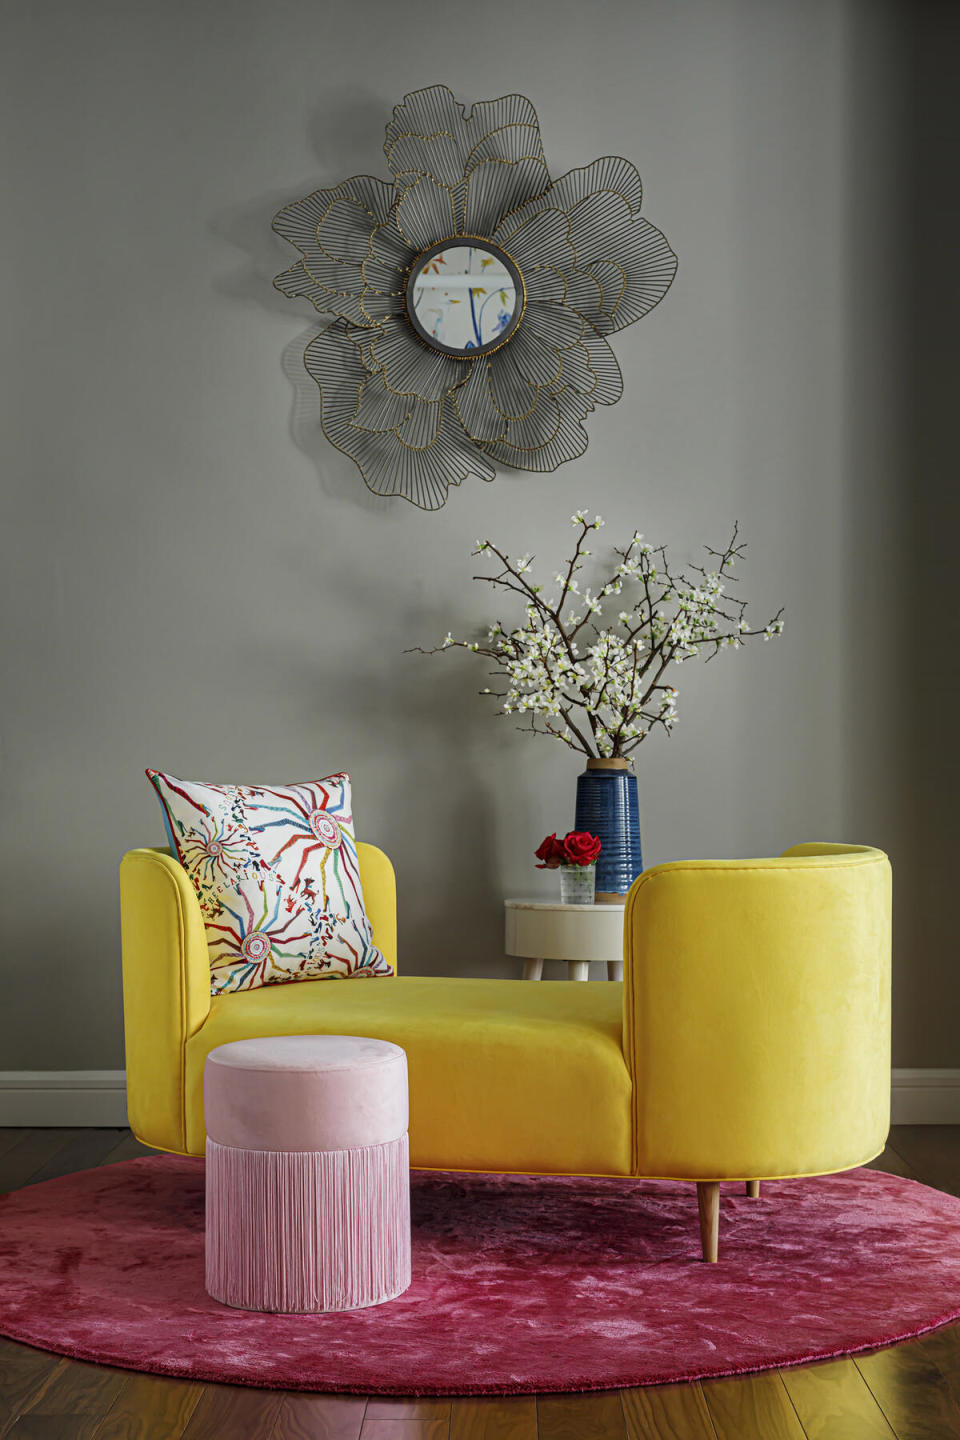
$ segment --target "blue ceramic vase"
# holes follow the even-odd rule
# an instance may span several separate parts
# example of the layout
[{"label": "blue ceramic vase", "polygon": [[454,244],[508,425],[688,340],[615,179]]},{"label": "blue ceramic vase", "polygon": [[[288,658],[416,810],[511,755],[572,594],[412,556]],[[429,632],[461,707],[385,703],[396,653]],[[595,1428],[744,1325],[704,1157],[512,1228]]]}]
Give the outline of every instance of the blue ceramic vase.
[{"label": "blue ceramic vase", "polygon": [[586,771],[578,776],[577,787],[575,829],[596,835],[601,841],[602,849],[596,865],[596,901],[609,903],[622,900],[643,868],[636,778],[628,760],[589,758]]}]

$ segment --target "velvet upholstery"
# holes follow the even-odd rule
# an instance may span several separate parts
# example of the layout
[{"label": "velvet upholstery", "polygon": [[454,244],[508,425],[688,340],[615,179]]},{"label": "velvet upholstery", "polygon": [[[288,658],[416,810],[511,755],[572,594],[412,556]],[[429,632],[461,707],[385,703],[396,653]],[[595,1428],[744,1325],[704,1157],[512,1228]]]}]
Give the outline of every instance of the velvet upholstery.
[{"label": "velvet upholstery", "polygon": [[206,1136],[223,1146],[261,1151],[310,1151],[343,1150],[395,1141],[408,1130],[408,1087],[406,1058],[402,1048],[384,1041],[349,1035],[325,1036],[299,1035],[240,1040],[214,1049],[206,1056],[203,1089]]},{"label": "velvet upholstery", "polygon": [[186,1147],[193,1154],[204,1153],[203,1076],[205,1057],[213,1047],[254,1035],[341,1034],[391,1040],[406,1050],[410,1084],[410,1137],[412,1164],[427,1168],[560,1171],[630,1174],[630,1079],[620,1042],[622,985],[564,982],[536,985],[510,980],[402,976],[361,982],[320,980],[214,997],[206,1024],[186,1042]]},{"label": "velvet upholstery", "polygon": [[[425,1168],[611,1175],[642,1174],[689,1179],[770,1178],[851,1168],[881,1151],[889,1121],[889,988],[890,880],[886,856],[857,846],[802,846],[780,860],[679,862],[646,870],[632,888],[625,915],[624,984],[406,977],[360,983],[306,982],[210,998],[207,953],[196,898],[181,868],[162,851],[134,850],[121,866],[129,1115],[133,1130],[147,1145],[196,1155],[203,1154],[203,1065],[209,1050],[229,1041],[270,1034],[343,1033],[392,1040],[408,1053],[412,1164]],[[390,861],[371,846],[358,845],[364,895],[377,946],[396,963],[395,886]]]},{"label": "velvet upholstery", "polygon": [[684,861],[653,867],[631,889],[624,919],[630,963],[625,967],[624,1047],[634,1079],[634,1173],[694,1179],[726,1179],[827,1173],[865,1162],[883,1150],[889,1126],[890,1052],[890,867],[881,853],[861,847],[799,847],[778,860]]}]

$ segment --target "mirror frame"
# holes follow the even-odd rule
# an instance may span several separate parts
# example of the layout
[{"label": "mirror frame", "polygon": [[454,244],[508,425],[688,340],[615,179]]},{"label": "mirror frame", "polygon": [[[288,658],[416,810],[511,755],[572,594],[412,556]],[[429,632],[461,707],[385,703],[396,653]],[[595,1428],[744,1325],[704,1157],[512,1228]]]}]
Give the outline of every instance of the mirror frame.
[{"label": "mirror frame", "polygon": [[[303,351],[305,370],[319,388],[319,423],[329,443],[355,464],[373,495],[402,498],[427,511],[442,507],[452,489],[469,480],[493,481],[500,468],[546,474],[583,455],[588,439],[586,420],[596,409],[616,404],[624,391],[621,372],[611,339],[658,306],[674,280],[678,260],[662,232],[640,215],[644,188],[635,166],[622,156],[605,155],[554,178],[547,165],[536,109],[528,98],[515,92],[465,106],[446,85],[433,85],[407,93],[387,124],[384,148],[390,178],[366,173],[319,188],[279,209],[272,228],[300,254],[273,282],[293,302],[308,301],[323,319]],[[460,350],[431,337],[415,318],[410,281],[429,255],[460,241],[488,247],[514,278],[516,307],[507,328],[475,350]]]},{"label": "mirror frame", "polygon": [[[408,270],[404,291],[404,306],[407,319],[418,339],[432,350],[461,359],[471,359],[493,353],[509,341],[523,319],[527,302],[526,288],[521,271],[510,255],[500,246],[486,237],[475,235],[453,235],[428,247],[414,258]],[[517,302],[509,325],[490,341],[481,346],[470,349],[462,349],[445,345],[427,333],[416,317],[412,292],[424,264],[436,255],[453,248],[470,248],[471,244],[481,248],[501,261],[513,281]]]}]

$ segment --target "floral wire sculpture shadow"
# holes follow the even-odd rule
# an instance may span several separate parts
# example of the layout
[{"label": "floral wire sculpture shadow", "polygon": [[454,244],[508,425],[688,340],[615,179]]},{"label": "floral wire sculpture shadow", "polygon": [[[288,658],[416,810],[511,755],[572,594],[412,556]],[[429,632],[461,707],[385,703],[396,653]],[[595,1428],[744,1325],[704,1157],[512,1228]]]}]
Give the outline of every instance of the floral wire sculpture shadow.
[{"label": "floral wire sculpture shadow", "polygon": [[[485,656],[506,688],[481,690],[502,700],[501,713],[529,716],[524,732],[554,736],[573,749],[595,758],[626,758],[657,726],[670,733],[677,719],[677,689],[665,681],[668,668],[705,653],[708,660],[726,648],[738,649],[748,637],[762,635],[765,641],[781,634],[784,624],[782,608],[763,628],[751,629],[745,615],[747,602],[726,594],[732,570],[746,550],[736,525],[724,551],[704,547],[715,563],[711,570],[694,564],[685,571],[672,571],[665,546],[651,546],[638,531],[624,548],[613,547],[618,560],[613,575],[594,591],[581,585],[580,574],[592,553],[584,542],[605,523],[578,510],[570,519],[578,534],[571,559],[553,577],[555,592],[548,596],[543,585],[528,578],[534,557],[526,553],[514,561],[490,540],[478,540],[474,552],[496,560],[499,573],[472,577],[524,600],[525,622],[509,628],[498,620],[488,625],[486,643],[457,640],[449,632],[441,646],[407,653],[432,654],[456,647]],[[602,626],[603,608],[616,600],[620,605],[615,625]]]},{"label": "floral wire sculpture shadow", "polygon": [[[322,426],[329,441],[354,460],[374,494],[402,496],[425,510],[443,506],[450,487],[471,475],[489,481],[495,477],[494,463],[544,473],[583,453],[588,440],[582,422],[596,406],[616,403],[623,391],[617,359],[605,338],[647,314],[662,298],[675,276],[677,261],[662,233],[639,216],[643,188],[637,171],[625,158],[605,157],[552,181],[546,166],[536,113],[530,101],[517,94],[478,103],[468,112],[445,86],[436,86],[407,95],[387,128],[385,150],[392,181],[363,174],[285,207],[274,218],[274,229],[302,252],[299,260],[273,282],[286,296],[308,298],[318,311],[336,317],[306,346],[305,365],[322,392]],[[442,241],[459,239],[491,241],[515,265],[522,280],[523,312],[504,345],[483,355],[443,353],[415,332],[407,310],[406,282],[419,257]]]}]

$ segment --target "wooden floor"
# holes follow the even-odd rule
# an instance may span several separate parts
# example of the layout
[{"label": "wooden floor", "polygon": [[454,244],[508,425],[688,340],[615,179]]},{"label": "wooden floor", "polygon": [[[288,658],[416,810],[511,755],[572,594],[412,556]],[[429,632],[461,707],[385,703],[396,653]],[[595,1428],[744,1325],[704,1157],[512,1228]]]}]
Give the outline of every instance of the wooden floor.
[{"label": "wooden floor", "polygon": [[[487,1399],[402,1400],[313,1395],[176,1381],[75,1362],[0,1339],[0,1440],[228,1440],[805,1440],[960,1440],[960,1324],[919,1339],[866,1355],[729,1380],[589,1394]],[[0,1192],[147,1152],[123,1130],[0,1130]],[[901,1126],[876,1166],[960,1195],[960,1127]]]}]

